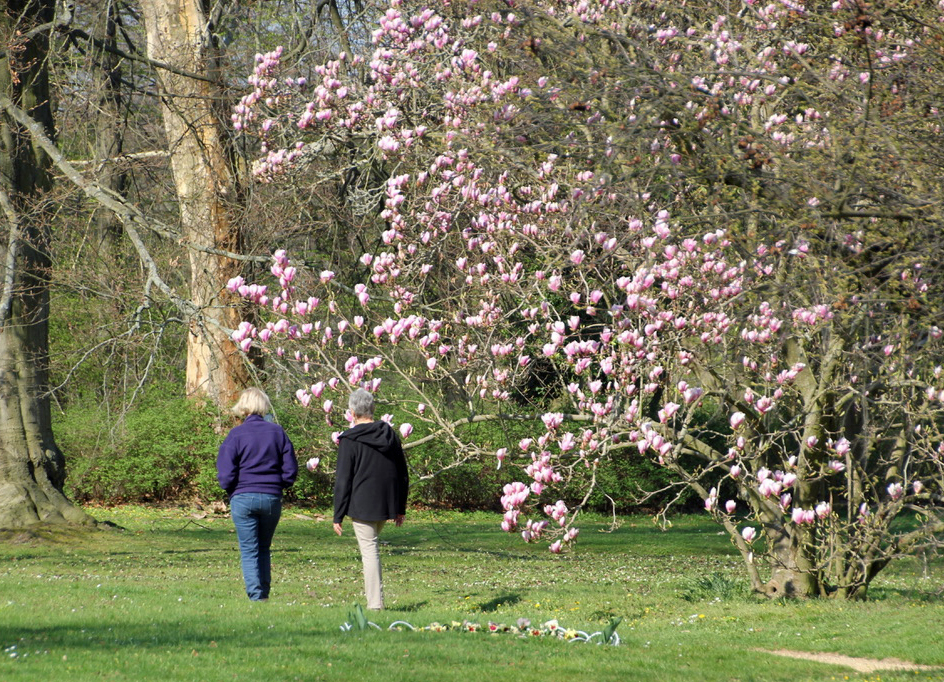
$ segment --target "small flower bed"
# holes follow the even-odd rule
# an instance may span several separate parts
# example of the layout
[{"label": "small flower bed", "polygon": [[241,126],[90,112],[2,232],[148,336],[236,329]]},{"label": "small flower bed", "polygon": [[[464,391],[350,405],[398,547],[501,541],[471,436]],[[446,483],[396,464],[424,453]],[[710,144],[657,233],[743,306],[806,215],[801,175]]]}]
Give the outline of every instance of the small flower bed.
[{"label": "small flower bed", "polygon": [[[467,620],[445,623],[433,622],[425,626],[416,626],[404,620],[395,621],[386,628],[387,631],[409,631],[438,633],[449,632],[481,633],[493,635],[506,634],[520,638],[545,637],[571,642],[606,644],[617,646],[622,642],[615,630],[622,618],[617,618],[601,631],[591,633],[561,626],[556,619],[547,621],[539,625],[533,625],[528,618],[520,618],[512,625],[490,621],[484,624]],[[381,626],[366,619],[357,605],[351,615],[351,620],[341,626],[341,631],[364,630],[369,629],[384,630]]]}]

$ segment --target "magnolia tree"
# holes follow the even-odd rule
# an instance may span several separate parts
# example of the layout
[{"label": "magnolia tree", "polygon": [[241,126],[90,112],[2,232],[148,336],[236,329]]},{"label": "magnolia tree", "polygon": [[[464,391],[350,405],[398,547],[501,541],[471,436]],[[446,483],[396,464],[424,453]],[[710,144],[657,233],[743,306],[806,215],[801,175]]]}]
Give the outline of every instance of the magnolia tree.
[{"label": "magnolia tree", "polygon": [[[335,210],[347,215],[359,245],[356,265],[342,270],[337,253],[312,269],[294,265],[284,250],[275,251],[271,282],[233,279],[228,286],[265,312],[232,334],[245,352],[256,346],[308,376],[295,395],[334,424],[349,387],[391,381],[408,394],[399,430],[410,446],[435,438],[453,443],[458,460],[486,456],[508,473],[501,527],[559,552],[575,543],[580,502],[558,500],[560,485],[579,483],[588,494],[614,457],[650,457],[699,495],[742,554],[754,589],[769,595],[863,597],[873,577],[893,558],[931,546],[944,529],[944,379],[941,368],[941,177],[935,145],[942,128],[935,91],[940,89],[944,4],[904,3],[892,12],[858,2],[638,2],[414,3],[391,1],[363,54],[342,54],[305,75],[276,52],[258,57],[249,92],[232,114],[235,128],[261,144],[258,180],[338,187]],[[472,421],[516,419],[530,435],[487,452],[463,430]]]}]

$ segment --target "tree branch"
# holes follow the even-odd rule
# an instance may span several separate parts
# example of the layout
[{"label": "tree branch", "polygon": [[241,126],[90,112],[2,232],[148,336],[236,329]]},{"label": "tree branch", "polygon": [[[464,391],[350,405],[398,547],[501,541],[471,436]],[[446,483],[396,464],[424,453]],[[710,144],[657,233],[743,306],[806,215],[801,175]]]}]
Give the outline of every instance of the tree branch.
[{"label": "tree branch", "polygon": [[191,302],[175,293],[159,274],[156,264],[151,257],[138,232],[136,226],[140,225],[168,238],[174,238],[174,234],[165,226],[151,224],[137,208],[109,192],[96,183],[87,181],[81,175],[61,153],[39,124],[5,95],[0,95],[0,106],[15,120],[27,129],[35,142],[43,149],[53,162],[72,182],[89,196],[113,211],[122,220],[126,233],[133,244],[148,274],[148,278],[188,317],[195,317],[200,312]]}]

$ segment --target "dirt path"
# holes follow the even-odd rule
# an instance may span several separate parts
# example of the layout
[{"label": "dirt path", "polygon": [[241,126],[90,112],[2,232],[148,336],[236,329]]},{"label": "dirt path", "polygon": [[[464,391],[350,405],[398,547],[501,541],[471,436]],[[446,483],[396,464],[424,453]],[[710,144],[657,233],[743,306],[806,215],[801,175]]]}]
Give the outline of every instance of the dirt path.
[{"label": "dirt path", "polygon": [[869,673],[891,670],[901,671],[924,670],[937,670],[938,668],[913,663],[892,658],[882,659],[876,659],[860,658],[831,653],[817,653],[787,650],[757,650],[769,654],[849,667],[858,672]]}]

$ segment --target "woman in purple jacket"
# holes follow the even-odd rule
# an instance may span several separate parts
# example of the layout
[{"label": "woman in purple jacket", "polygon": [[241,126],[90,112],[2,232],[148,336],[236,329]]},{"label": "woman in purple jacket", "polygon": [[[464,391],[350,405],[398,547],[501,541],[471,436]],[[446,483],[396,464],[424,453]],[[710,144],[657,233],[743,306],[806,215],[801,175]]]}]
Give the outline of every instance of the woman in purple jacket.
[{"label": "woman in purple jacket", "polygon": [[350,395],[349,405],[354,421],[354,426],[340,434],[334,498],[334,531],[341,536],[344,516],[351,517],[355,536],[361,552],[368,609],[381,610],[384,605],[381,569],[378,547],[378,536],[386,521],[393,520],[398,527],[402,524],[405,516],[408,490],[408,468],[397,433],[385,421],[374,421],[374,396],[360,387]]},{"label": "woman in purple jacket", "polygon": [[263,391],[255,387],[244,390],[232,411],[237,415],[245,418],[242,424],[233,428],[220,447],[217,461],[218,481],[230,498],[231,515],[235,526],[240,549],[242,570],[247,594],[252,601],[268,600],[271,578],[270,545],[281,514],[282,491],[293,484],[297,475],[297,462],[293,446],[282,427],[265,419],[265,415],[271,412],[271,403]]}]

